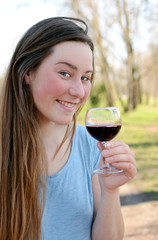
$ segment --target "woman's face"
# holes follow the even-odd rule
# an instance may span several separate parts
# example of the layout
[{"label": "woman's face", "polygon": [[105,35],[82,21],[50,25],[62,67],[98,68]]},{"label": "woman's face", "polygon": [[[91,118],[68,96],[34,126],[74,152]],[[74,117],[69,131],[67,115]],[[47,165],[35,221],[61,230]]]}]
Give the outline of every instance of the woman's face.
[{"label": "woman's face", "polygon": [[93,57],[92,52],[90,48],[86,43],[72,41],[68,41],[57,44],[53,49],[52,53],[43,61],[39,67],[35,72],[31,71],[25,75],[25,79],[26,83],[30,84],[35,106],[37,110],[37,116],[40,123],[51,121],[57,124],[67,124],[71,122],[74,114],[85,100],[86,100],[90,93],[91,87],[91,79],[93,71]]}]

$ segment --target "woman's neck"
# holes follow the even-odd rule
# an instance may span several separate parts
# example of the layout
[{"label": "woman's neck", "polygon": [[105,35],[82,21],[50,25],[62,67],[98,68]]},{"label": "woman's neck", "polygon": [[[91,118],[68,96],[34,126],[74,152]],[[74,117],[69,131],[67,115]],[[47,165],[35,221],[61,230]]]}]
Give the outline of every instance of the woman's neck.
[{"label": "woman's neck", "polygon": [[44,124],[40,127],[41,129],[41,134],[43,141],[44,145],[46,145],[46,146],[51,144],[52,142],[53,144],[53,145],[58,147],[60,144],[67,130],[68,126],[69,125],[59,125],[52,122],[48,123],[50,124],[46,123],[48,124]]},{"label": "woman's neck", "polygon": [[41,128],[41,136],[43,140],[44,145],[47,159],[48,169],[48,175],[53,174],[57,172],[65,165],[68,160],[69,155],[71,150],[71,139],[73,128],[73,123],[69,125],[58,125],[54,123],[50,122],[49,124],[42,125]]}]

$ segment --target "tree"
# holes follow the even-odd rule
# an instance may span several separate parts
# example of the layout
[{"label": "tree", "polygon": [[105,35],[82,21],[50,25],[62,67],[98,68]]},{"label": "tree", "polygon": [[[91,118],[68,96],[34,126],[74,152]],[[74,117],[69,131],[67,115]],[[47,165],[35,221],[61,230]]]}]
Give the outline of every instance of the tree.
[{"label": "tree", "polygon": [[[148,104],[151,102],[148,100],[152,99],[155,105],[157,104],[158,94],[158,44],[153,41],[151,45],[150,43],[149,49],[151,50],[147,53],[149,54],[144,55],[142,59],[142,69],[141,73],[142,83],[142,89],[146,98],[146,104]],[[155,38],[156,39],[157,39],[156,35]],[[154,39],[154,36],[153,37]]]},{"label": "tree", "polygon": [[128,110],[131,110],[135,108],[141,101],[140,79],[139,70],[138,72],[138,67],[135,62],[135,56],[132,37],[133,34],[131,25],[133,24],[131,18],[131,14],[135,13],[134,19],[135,21],[135,26],[134,31],[136,31],[138,18],[140,11],[142,5],[137,6],[136,11],[133,9],[133,5],[132,3],[131,7],[129,3],[127,4],[128,1],[124,0],[115,0],[115,1],[117,8],[117,20],[121,29],[122,33],[122,36],[125,44],[127,55],[127,67],[128,87]]},{"label": "tree", "polygon": [[[95,41],[96,51],[95,50],[96,58],[97,68],[103,80],[105,85],[107,100],[108,105],[113,105],[116,96],[125,111],[130,111],[136,108],[137,105],[141,103],[142,99],[142,69],[143,65],[139,62],[140,57],[139,56],[143,54],[138,46],[139,42],[140,31],[142,24],[140,26],[140,21],[144,23],[144,21],[148,22],[148,18],[144,19],[144,13],[151,11],[149,1],[145,0],[110,0],[112,1],[104,0],[69,0],[71,3],[71,7],[75,16],[85,19],[90,27],[92,37]],[[153,12],[156,13],[157,9]],[[126,101],[124,100],[126,95]]]},{"label": "tree", "polygon": [[[106,101],[109,106],[113,106],[114,104],[114,98],[112,88],[112,86],[109,75],[110,70],[109,69],[109,65],[107,59],[107,50],[104,46],[101,28],[100,26],[99,17],[98,6],[97,1],[93,0],[85,0],[84,2],[84,6],[86,5],[88,9],[89,10],[84,11],[85,7],[83,10],[82,5],[83,1],[73,0],[71,0],[71,7],[72,9],[78,17],[85,19],[89,26],[90,26],[92,31],[91,32],[93,40],[94,38],[97,54],[97,59],[100,71],[101,75],[102,73],[102,78],[105,85],[106,97],[107,97]],[[88,15],[86,11],[92,12]],[[88,16],[92,16],[89,19]]]}]

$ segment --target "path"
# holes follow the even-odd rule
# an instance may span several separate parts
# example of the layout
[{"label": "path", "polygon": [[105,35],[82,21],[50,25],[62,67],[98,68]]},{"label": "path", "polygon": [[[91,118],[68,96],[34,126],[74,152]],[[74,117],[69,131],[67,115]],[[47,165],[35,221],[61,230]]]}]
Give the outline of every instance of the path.
[{"label": "path", "polygon": [[158,192],[156,192],[152,194],[148,194],[137,192],[139,191],[134,188],[136,187],[131,185],[127,184],[121,188],[121,201],[122,209],[125,225],[125,235],[124,240],[157,240],[158,238],[158,200],[154,200],[158,198]]}]

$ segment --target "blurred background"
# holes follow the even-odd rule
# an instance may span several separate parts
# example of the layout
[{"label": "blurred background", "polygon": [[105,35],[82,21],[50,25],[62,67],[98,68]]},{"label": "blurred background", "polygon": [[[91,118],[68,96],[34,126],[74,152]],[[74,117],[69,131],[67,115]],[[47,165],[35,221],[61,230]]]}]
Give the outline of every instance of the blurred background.
[{"label": "blurred background", "polygon": [[95,79],[91,94],[89,98],[78,117],[78,123],[84,124],[84,118],[86,109],[90,107],[117,106],[120,108],[122,115],[122,128],[117,138],[121,139],[130,145],[136,156],[138,171],[137,177],[121,189],[121,203],[126,226],[126,232],[125,239],[133,240],[142,239],[148,240],[157,239],[158,235],[158,0],[68,0],[6,0],[1,2],[0,13],[0,27],[1,31],[0,44],[0,81],[2,84],[8,64],[17,42],[26,30],[35,23],[47,17],[60,16],[78,17],[84,19],[87,23],[89,27],[89,34],[93,38],[95,45]]}]

